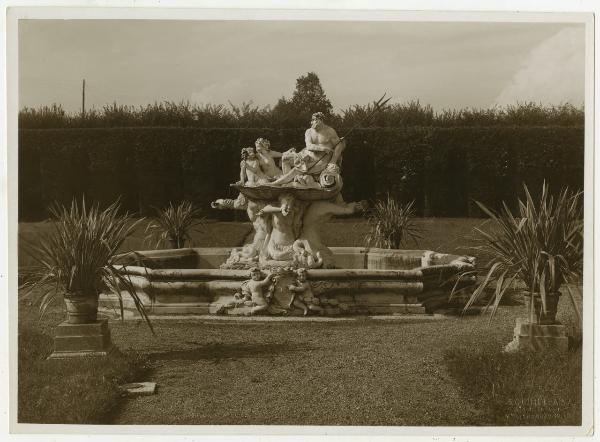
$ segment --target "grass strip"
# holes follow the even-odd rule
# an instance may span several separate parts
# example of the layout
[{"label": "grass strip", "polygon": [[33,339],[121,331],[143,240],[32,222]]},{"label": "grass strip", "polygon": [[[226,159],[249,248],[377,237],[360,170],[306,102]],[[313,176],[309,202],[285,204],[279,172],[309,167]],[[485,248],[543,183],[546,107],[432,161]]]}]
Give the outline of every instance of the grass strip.
[{"label": "grass strip", "polygon": [[530,352],[505,353],[495,350],[471,350],[464,348],[457,348],[445,352],[444,359],[451,376],[456,379],[465,397],[473,401],[480,410],[480,425],[549,426],[577,426],[581,424],[581,376],[582,370],[580,349],[565,353],[545,352],[534,353]]}]

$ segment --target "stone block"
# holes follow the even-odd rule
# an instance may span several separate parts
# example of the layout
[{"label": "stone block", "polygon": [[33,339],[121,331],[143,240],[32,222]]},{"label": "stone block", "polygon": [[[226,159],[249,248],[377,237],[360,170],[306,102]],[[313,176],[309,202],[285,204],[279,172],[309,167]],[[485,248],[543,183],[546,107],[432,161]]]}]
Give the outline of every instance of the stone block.
[{"label": "stone block", "polygon": [[549,350],[567,351],[568,347],[568,339],[564,326],[559,324],[546,325],[531,324],[521,318],[517,318],[516,325],[514,331],[514,339],[505,347],[505,351],[509,352],[522,350],[537,351],[551,349]]},{"label": "stone block", "polygon": [[91,336],[55,336],[54,346],[55,352],[83,351],[81,350],[97,351],[101,351],[109,346],[110,346],[110,335],[93,335]]},{"label": "stone block", "polygon": [[528,349],[537,351],[547,349],[552,349],[562,351],[568,351],[568,339],[566,336],[560,337],[536,336],[531,337],[527,336],[519,336],[517,340],[520,349]]},{"label": "stone block", "polygon": [[108,322],[106,319],[101,318],[92,324],[72,324],[65,322],[61,323],[55,330],[55,337],[70,336],[88,336],[109,335]]},{"label": "stone block", "polygon": [[405,306],[406,310],[406,313],[413,314],[426,314],[426,309],[423,305],[419,304],[409,304]]},{"label": "stone block", "polygon": [[109,328],[107,319],[99,319],[95,323],[87,324],[71,324],[64,322],[58,325],[55,334],[55,341],[54,350],[48,359],[62,359],[66,358],[91,356],[96,357],[107,356],[116,349],[111,341]]},{"label": "stone block", "polygon": [[530,334],[534,336],[555,337],[561,337],[565,336],[566,330],[564,325],[559,324],[545,325],[531,324],[522,319],[523,318],[518,318],[516,322],[515,335],[524,336],[529,336]]},{"label": "stone block", "polygon": [[205,315],[211,313],[211,307],[207,304],[203,303],[193,304],[182,304],[168,305],[154,305],[151,310],[151,313],[157,315],[175,315],[186,314]]},{"label": "stone block", "polygon": [[331,307],[327,306],[329,307],[324,307],[325,315],[330,316],[340,315],[341,313],[340,309],[337,307]]}]

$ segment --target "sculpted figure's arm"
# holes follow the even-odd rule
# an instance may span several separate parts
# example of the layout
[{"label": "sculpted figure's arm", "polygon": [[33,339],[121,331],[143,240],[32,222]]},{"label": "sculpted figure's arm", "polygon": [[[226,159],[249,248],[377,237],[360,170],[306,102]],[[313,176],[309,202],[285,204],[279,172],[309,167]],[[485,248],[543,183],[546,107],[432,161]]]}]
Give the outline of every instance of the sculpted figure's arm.
[{"label": "sculpted figure's arm", "polygon": [[293,292],[302,292],[303,290],[304,289],[300,286],[292,285],[288,285],[288,290],[289,290]]},{"label": "sculpted figure's arm", "polygon": [[308,285],[309,284],[305,282],[303,283],[302,283],[298,281],[296,283],[299,285],[289,285],[288,288],[291,291],[296,293],[300,293],[306,291]]},{"label": "sculpted figure's arm", "polygon": [[267,277],[263,280],[258,283],[258,286],[262,287],[269,284],[273,278],[274,276],[274,274],[270,273],[272,274],[267,275]]},{"label": "sculpted figure's arm", "polygon": [[240,184],[244,184],[247,180],[246,173],[246,163],[243,159],[240,164],[240,179],[238,183]]},{"label": "sculpted figure's arm", "polygon": [[331,134],[329,138],[329,142],[331,143],[331,147],[332,149],[339,145],[342,140],[339,138],[335,130],[333,129],[331,129]]},{"label": "sculpted figure's arm", "polygon": [[258,212],[259,217],[260,216],[266,213],[279,213],[283,210],[281,209],[283,208],[270,205],[268,205],[264,207]]},{"label": "sculpted figure's arm", "polygon": [[283,153],[276,151],[271,150],[269,153],[272,158],[279,158],[283,156]]}]

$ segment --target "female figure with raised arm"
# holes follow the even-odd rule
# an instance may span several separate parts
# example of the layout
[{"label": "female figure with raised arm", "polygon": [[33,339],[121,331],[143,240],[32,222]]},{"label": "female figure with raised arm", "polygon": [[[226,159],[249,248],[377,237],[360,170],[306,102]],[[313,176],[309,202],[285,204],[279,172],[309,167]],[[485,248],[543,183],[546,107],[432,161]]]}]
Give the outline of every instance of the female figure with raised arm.
[{"label": "female figure with raised arm", "polygon": [[272,228],[266,240],[266,258],[278,261],[292,261],[294,254],[293,245],[295,241],[296,237],[294,230],[295,213],[294,210],[295,201],[293,196],[289,194],[284,194],[279,196],[279,206],[269,204],[262,208],[258,213],[259,217],[266,214],[272,215]]},{"label": "female figure with raised arm", "polygon": [[282,175],[282,171],[276,164],[274,158],[281,158],[283,154],[279,152],[271,150],[269,140],[262,138],[258,138],[255,143],[255,146],[260,167],[264,174],[270,178],[274,179]]}]

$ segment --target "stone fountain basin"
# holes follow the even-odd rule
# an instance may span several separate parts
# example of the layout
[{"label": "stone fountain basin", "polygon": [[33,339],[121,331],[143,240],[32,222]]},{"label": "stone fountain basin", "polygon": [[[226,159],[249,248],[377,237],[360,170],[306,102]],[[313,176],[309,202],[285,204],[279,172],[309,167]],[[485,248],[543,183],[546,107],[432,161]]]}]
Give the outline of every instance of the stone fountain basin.
[{"label": "stone fountain basin", "polygon": [[[336,269],[312,269],[308,271],[308,279],[315,294],[319,297],[327,315],[346,314],[422,314],[427,312],[423,302],[433,297],[448,297],[458,274],[474,270],[474,259],[470,257],[437,253],[425,250],[396,250],[354,247],[332,247]],[[187,248],[180,249],[143,251],[116,257],[115,265],[125,274],[129,276],[148,313],[152,315],[198,315],[215,314],[221,305],[229,302],[242,281],[249,279],[249,270],[225,270],[218,267],[230,256],[231,248]],[[119,311],[118,298],[112,294],[101,294],[99,310],[112,313]],[[132,299],[125,294],[124,299],[125,318],[138,316]]]}]

